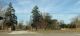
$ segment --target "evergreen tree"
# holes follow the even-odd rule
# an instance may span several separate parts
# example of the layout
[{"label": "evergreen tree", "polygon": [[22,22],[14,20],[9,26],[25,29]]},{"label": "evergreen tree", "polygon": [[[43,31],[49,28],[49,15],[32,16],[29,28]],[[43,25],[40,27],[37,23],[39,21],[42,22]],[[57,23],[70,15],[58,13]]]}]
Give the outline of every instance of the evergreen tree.
[{"label": "evergreen tree", "polygon": [[35,27],[37,31],[37,28],[40,28],[41,26],[42,17],[39,12],[41,11],[39,11],[37,6],[35,6],[32,11],[32,16],[33,20],[32,24],[31,24],[34,29]]},{"label": "evergreen tree", "polygon": [[5,14],[5,22],[4,20],[5,25],[12,28],[12,30],[15,30],[15,24],[17,24],[17,18],[15,14],[15,11],[13,7],[11,2],[10,2]]}]

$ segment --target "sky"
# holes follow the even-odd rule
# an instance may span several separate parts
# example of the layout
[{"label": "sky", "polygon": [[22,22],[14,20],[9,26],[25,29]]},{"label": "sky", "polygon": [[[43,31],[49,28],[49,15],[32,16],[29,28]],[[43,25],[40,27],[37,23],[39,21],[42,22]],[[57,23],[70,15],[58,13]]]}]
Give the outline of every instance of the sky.
[{"label": "sky", "polygon": [[13,6],[16,11],[17,12],[15,12],[18,18],[18,22],[19,21],[29,22],[30,20],[31,12],[33,7],[36,5],[38,6],[40,11],[44,13],[45,11],[45,13],[49,13],[52,17],[52,19],[58,19],[60,22],[60,20],[64,20],[65,23],[70,23],[72,19],[73,18],[79,15],[80,13],[80,0],[0,0],[0,3],[4,3],[2,4],[7,5],[10,3],[8,2],[12,2]]}]

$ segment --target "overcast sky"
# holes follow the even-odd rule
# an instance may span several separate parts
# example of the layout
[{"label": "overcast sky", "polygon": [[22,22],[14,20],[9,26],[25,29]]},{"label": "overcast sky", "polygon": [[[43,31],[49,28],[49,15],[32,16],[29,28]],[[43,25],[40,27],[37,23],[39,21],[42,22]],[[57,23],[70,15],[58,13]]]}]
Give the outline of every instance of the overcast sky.
[{"label": "overcast sky", "polygon": [[4,5],[8,5],[9,2],[12,2],[13,6],[16,11],[17,12],[15,12],[18,18],[18,21],[25,21],[25,22],[30,20],[31,12],[33,7],[36,5],[38,6],[40,11],[42,12],[46,12],[50,14],[51,15],[53,19],[64,20],[65,23],[69,23],[73,17],[74,17],[80,14],[80,0],[0,0],[0,3],[3,3]]}]

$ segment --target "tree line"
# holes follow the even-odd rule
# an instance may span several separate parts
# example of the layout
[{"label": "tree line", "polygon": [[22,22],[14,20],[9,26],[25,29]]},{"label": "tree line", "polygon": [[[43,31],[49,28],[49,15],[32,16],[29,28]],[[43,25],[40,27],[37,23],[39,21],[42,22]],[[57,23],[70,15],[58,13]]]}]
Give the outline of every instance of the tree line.
[{"label": "tree line", "polygon": [[[41,11],[39,11],[39,7],[37,5],[33,7],[32,12],[31,13],[33,14],[31,15],[32,16],[32,20],[30,21],[30,26],[28,27],[28,26],[25,26],[25,29],[30,29],[30,26],[32,27],[32,29],[38,30],[38,29],[44,29],[44,30],[50,29],[53,30],[53,29],[56,29],[57,30],[57,29],[61,29],[61,28],[76,28],[79,27],[79,25],[80,23],[79,22],[80,22],[80,20],[79,20],[80,17],[79,16],[77,18],[74,18],[70,24],[66,24],[64,22],[58,21],[57,19],[51,19],[52,17],[49,15],[49,13],[45,13],[45,15],[41,15],[44,14],[44,13],[41,14]],[[0,18],[0,19],[5,19],[3,20],[4,22],[3,22],[3,26],[1,25],[3,29],[10,28],[11,26],[12,30],[15,30],[17,26],[16,25],[18,24],[18,28],[22,29],[23,27],[24,26],[23,23],[18,23],[18,21],[17,21],[17,16],[15,15],[15,9],[13,7],[11,2],[9,4],[5,12],[5,15],[4,15],[5,17]],[[0,9],[1,10],[1,9]],[[1,11],[0,11],[1,12]],[[3,27],[4,27],[4,28]]]}]

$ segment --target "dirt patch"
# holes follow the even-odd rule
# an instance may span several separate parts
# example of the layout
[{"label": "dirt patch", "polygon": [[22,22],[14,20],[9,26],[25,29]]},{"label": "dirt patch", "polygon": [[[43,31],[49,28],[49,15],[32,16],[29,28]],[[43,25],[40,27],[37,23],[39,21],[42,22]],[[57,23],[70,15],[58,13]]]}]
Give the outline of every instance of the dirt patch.
[{"label": "dirt patch", "polygon": [[37,32],[25,31],[15,31],[8,33],[9,34],[39,34]]}]

